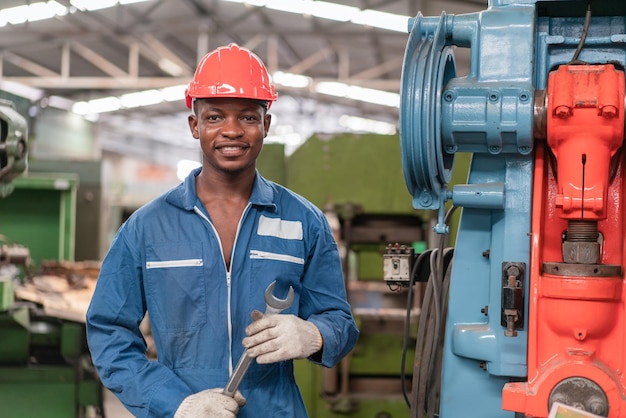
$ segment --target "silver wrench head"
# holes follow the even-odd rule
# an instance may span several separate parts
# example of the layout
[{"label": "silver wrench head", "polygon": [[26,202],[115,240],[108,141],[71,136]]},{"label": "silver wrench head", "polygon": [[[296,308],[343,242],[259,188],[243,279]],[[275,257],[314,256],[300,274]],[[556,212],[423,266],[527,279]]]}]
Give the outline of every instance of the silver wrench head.
[{"label": "silver wrench head", "polygon": [[264,296],[266,305],[280,312],[281,311],[291,306],[294,300],[294,290],[292,286],[290,286],[286,299],[282,299],[275,297],[273,293],[276,283],[274,280],[266,289]]}]

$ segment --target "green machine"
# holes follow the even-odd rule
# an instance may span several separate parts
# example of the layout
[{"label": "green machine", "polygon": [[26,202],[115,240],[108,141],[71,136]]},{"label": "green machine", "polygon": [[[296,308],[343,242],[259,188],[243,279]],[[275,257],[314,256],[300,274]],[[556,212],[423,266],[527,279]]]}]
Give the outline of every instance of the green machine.
[{"label": "green machine", "polygon": [[[103,416],[101,386],[92,367],[85,341],[85,331],[83,323],[47,315],[36,303],[20,300],[15,297],[15,286],[28,279],[31,253],[27,246],[10,242],[3,236],[3,243],[0,247],[0,342],[0,415],[4,418],[72,418],[94,418]],[[2,203],[0,213],[6,213],[7,226],[16,224],[10,218],[19,219],[13,194],[19,176],[25,172],[27,165],[27,121],[16,110],[12,102],[0,100],[0,195]],[[64,259],[70,249],[67,243],[58,243],[58,258]],[[35,244],[46,239],[47,235],[36,231],[31,232]],[[30,206],[46,208],[46,199],[40,198],[31,201]],[[33,190],[39,186],[28,180],[22,185]],[[56,213],[51,207],[43,212]],[[22,211],[22,217],[28,215]]]},{"label": "green machine", "polygon": [[349,301],[361,332],[356,347],[336,368],[327,369],[302,360],[296,362],[296,376],[311,418],[403,418],[409,416],[409,408],[403,396],[403,388],[410,395],[420,297],[414,297],[410,307],[406,289],[391,290],[383,280],[383,257],[388,244],[402,244],[419,252],[426,247],[429,214],[414,211],[404,182],[400,158],[399,140],[397,136],[343,134],[339,135],[314,135],[286,159],[280,145],[265,144],[258,166],[259,171],[265,176],[285,185],[307,198],[326,213],[332,227],[336,228],[336,237],[343,254],[344,274]]}]

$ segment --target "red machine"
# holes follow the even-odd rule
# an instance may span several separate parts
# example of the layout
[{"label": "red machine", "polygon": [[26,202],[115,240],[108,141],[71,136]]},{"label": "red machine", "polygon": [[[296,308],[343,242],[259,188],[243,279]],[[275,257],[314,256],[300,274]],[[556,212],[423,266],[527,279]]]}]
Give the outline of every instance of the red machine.
[{"label": "red machine", "polygon": [[545,109],[547,143],[536,142],[533,194],[528,343],[528,377],[526,382],[507,383],[503,390],[503,409],[523,413],[528,417],[545,417],[547,408],[555,402],[576,406],[600,416],[626,417],[626,376],[624,372],[626,353],[626,295],[623,283],[625,255],[624,174],[624,155],[621,151],[624,134],[624,72],[608,65],[563,65],[549,75]]}]

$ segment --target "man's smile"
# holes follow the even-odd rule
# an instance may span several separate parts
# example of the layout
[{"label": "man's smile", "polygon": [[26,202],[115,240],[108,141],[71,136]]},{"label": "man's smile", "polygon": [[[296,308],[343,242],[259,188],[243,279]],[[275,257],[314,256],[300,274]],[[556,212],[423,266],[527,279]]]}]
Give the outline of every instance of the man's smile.
[{"label": "man's smile", "polygon": [[223,155],[228,156],[237,156],[243,154],[249,147],[245,145],[225,145],[221,146],[217,146],[216,149],[219,152]]}]

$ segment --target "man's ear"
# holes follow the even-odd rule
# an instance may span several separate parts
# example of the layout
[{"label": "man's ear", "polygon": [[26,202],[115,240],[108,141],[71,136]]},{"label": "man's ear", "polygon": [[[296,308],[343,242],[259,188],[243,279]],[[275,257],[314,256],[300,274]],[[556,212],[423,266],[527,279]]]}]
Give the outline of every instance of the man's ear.
[{"label": "man's ear", "polygon": [[190,114],[188,117],[188,122],[190,130],[192,135],[195,139],[199,139],[198,126],[198,122],[197,118],[195,114]]},{"label": "man's ear", "polygon": [[264,117],[264,139],[268,134],[271,123],[271,114],[266,114]]}]

